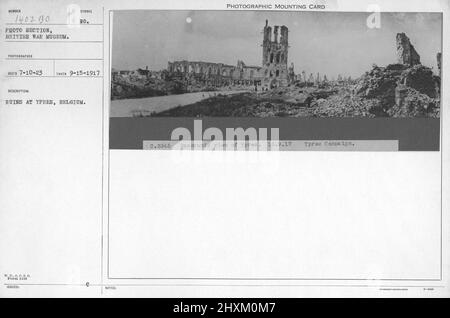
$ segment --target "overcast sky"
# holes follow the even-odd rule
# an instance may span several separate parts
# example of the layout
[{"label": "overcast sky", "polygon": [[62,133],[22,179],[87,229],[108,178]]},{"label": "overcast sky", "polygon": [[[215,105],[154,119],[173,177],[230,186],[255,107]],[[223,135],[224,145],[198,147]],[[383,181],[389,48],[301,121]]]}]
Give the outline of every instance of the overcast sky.
[{"label": "overcast sky", "polygon": [[422,64],[436,69],[436,53],[441,51],[441,13],[381,13],[381,29],[368,29],[366,22],[369,13],[317,12],[220,11],[115,11],[113,20],[112,67],[118,69],[134,69],[147,66],[152,70],[166,69],[168,61],[183,60],[218,62],[235,65],[238,59],[242,60],[248,65],[262,66],[262,30],[267,18],[270,25],[286,25],[289,30],[289,43],[288,64],[294,63],[296,74],[301,72],[326,74],[330,78],[339,74],[347,76],[358,77],[370,68],[373,63],[382,66],[396,62],[396,48],[395,39],[396,33],[405,32],[420,55]]}]

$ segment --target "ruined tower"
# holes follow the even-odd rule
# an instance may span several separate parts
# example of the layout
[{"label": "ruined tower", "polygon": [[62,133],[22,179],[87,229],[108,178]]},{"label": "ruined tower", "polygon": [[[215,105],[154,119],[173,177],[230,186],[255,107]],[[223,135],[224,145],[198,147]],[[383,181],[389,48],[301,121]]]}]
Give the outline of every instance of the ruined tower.
[{"label": "ruined tower", "polygon": [[274,26],[272,31],[272,27],[268,26],[268,21],[266,21],[263,32],[264,36],[262,45],[263,49],[262,70],[264,78],[263,81],[263,86],[269,89],[282,86],[287,86],[289,77],[287,64],[288,58],[288,28],[285,26]]},{"label": "ruined tower", "polygon": [[397,55],[398,59],[398,63],[406,65],[411,66],[418,64],[420,64],[420,57],[411,43],[409,38],[407,37],[405,33],[399,33],[396,35]]}]

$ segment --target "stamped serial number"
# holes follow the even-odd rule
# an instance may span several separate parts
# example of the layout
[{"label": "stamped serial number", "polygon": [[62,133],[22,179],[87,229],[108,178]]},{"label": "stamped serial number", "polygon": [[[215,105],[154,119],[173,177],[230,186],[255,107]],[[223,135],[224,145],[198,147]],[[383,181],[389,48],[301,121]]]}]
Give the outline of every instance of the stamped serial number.
[{"label": "stamped serial number", "polygon": [[50,22],[50,16],[46,15],[40,15],[36,16],[32,15],[27,16],[21,15],[16,15],[15,19],[15,23],[20,24],[32,24],[37,23],[41,24]]}]

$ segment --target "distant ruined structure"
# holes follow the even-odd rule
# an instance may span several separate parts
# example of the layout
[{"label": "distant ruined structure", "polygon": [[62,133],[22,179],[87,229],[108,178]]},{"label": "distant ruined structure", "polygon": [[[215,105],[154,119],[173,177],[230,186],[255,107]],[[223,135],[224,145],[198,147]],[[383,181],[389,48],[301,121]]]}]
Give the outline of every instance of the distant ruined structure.
[{"label": "distant ruined structure", "polygon": [[171,77],[187,81],[188,84],[195,83],[201,83],[210,86],[216,87],[234,85],[254,86],[256,90],[266,90],[278,87],[285,87],[295,79],[294,67],[292,63],[289,69],[287,65],[288,57],[288,29],[285,25],[270,27],[267,20],[263,30],[262,57],[262,66],[248,66],[242,61],[238,60],[236,66],[219,63],[213,63],[200,61],[194,62],[185,60],[181,61],[168,62],[167,71]]},{"label": "distant ruined structure", "polygon": [[411,43],[409,38],[407,37],[405,33],[398,33],[396,37],[397,51],[398,63],[406,65],[411,66],[418,64],[421,64],[419,55],[416,51],[414,47]]},{"label": "distant ruined structure", "polygon": [[437,64],[439,75],[440,77],[441,75],[441,68],[442,54],[443,53],[439,52],[436,57],[437,59]]},{"label": "distant ruined structure", "polygon": [[209,86],[244,85],[260,85],[261,79],[259,74],[262,67],[248,66],[242,61],[238,60],[237,65],[236,66],[219,63],[214,63],[198,61],[194,62],[184,60],[180,61],[169,62],[167,70],[172,76],[187,80],[192,82],[195,81],[203,83]]}]

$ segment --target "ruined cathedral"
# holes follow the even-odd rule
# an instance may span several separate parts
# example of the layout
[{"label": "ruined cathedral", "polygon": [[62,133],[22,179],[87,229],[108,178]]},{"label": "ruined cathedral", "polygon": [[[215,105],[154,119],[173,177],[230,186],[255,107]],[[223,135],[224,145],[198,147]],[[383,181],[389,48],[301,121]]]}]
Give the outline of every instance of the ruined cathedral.
[{"label": "ruined cathedral", "polygon": [[277,87],[283,87],[288,85],[295,77],[293,65],[288,68],[288,29],[285,25],[270,27],[267,20],[263,30],[262,57],[262,66],[248,66],[242,61],[238,60],[236,66],[219,63],[212,63],[199,61],[195,62],[186,60],[180,61],[169,62],[167,70],[170,75],[179,79],[185,81],[189,84],[198,83],[216,87],[237,85],[254,87],[257,90],[268,90]]}]

